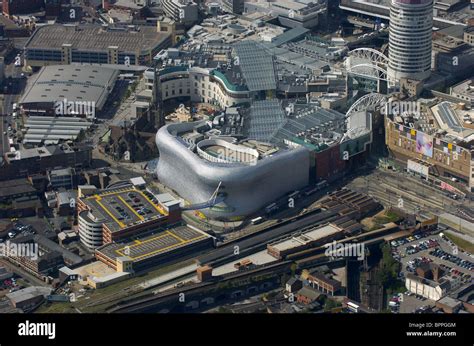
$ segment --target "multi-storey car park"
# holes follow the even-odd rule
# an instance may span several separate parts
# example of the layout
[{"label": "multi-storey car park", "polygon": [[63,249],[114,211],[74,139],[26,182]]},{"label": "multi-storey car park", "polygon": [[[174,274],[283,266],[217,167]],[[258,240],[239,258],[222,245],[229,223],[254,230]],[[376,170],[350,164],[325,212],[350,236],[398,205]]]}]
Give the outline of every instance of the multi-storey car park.
[{"label": "multi-storey car park", "polygon": [[178,256],[182,258],[188,254],[211,247],[213,243],[213,238],[207,234],[197,229],[186,226],[179,226],[177,227],[157,230],[155,234],[125,243],[111,243],[103,245],[95,250],[95,254],[96,258],[116,270],[120,270],[120,266],[125,260],[131,262],[131,268],[135,271],[142,270],[150,266],[156,265],[165,261],[169,261]]},{"label": "multi-storey car park", "polygon": [[103,191],[99,193],[79,198],[77,204],[80,241],[88,248],[92,250],[104,244],[146,234],[161,227],[179,222],[181,218],[181,210],[178,202],[168,194],[155,194],[150,190],[137,188],[133,186],[127,186]]},{"label": "multi-storey car park", "polygon": [[171,34],[157,31],[154,27],[143,26],[130,28],[126,27],[105,27],[98,25],[55,25],[40,26],[33,34],[25,45],[26,64],[32,67],[39,67],[49,65],[80,63],[136,65],[149,65],[156,54],[161,50],[171,45]]}]

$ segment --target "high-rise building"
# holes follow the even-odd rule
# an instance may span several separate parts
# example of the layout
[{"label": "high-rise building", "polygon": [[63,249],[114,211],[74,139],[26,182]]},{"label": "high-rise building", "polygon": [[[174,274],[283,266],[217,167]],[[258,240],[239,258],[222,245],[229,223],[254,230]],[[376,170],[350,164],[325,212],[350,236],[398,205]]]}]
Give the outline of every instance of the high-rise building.
[{"label": "high-rise building", "polygon": [[180,23],[185,25],[186,27],[190,27],[195,24],[198,20],[199,15],[198,11],[198,7],[197,3],[191,0],[162,0],[161,3],[164,12],[166,16]]},{"label": "high-rise building", "polygon": [[432,38],[433,16],[433,0],[391,0],[390,17],[389,46],[389,56],[388,77],[392,80],[400,80],[401,78],[417,80],[425,80],[430,76],[431,70]]},{"label": "high-rise building", "polygon": [[232,13],[241,15],[243,13],[244,9],[244,0],[222,0],[222,5],[225,11]]}]

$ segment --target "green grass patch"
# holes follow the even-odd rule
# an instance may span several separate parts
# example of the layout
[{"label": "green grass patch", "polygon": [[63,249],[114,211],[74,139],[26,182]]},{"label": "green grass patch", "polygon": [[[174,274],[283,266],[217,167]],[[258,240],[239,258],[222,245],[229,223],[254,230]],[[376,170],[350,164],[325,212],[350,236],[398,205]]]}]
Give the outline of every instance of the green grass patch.
[{"label": "green grass patch", "polygon": [[464,239],[446,232],[445,231],[444,235],[460,248],[467,252],[472,253],[474,253],[474,244]]},{"label": "green grass patch", "polygon": [[384,214],[380,215],[374,217],[374,221],[379,224],[384,224],[392,222],[396,222],[400,220],[400,216],[392,211],[386,211]]}]

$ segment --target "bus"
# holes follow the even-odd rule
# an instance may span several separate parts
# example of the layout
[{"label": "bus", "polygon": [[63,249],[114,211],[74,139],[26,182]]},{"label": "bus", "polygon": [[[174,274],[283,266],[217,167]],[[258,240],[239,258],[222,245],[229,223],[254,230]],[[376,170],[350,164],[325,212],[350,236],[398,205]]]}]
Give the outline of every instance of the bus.
[{"label": "bus", "polygon": [[255,218],[251,220],[251,224],[254,225],[256,225],[262,223],[264,220],[264,218],[260,216],[260,217]]},{"label": "bus", "polygon": [[300,193],[297,189],[296,191],[295,191],[287,196],[289,197],[287,198],[297,199],[299,197]]},{"label": "bus", "polygon": [[313,188],[309,190],[304,193],[306,197],[307,196],[308,196],[320,190],[318,189],[320,188],[314,187],[316,188]]},{"label": "bus", "polygon": [[351,311],[357,313],[358,313],[359,306],[357,304],[350,302],[347,303],[347,308]]},{"label": "bus", "polygon": [[322,189],[328,186],[328,184],[326,180],[324,180],[322,181],[315,186],[319,189]]},{"label": "bus", "polygon": [[278,208],[277,204],[275,203],[273,203],[269,205],[265,208],[266,213],[270,213],[277,210]]}]

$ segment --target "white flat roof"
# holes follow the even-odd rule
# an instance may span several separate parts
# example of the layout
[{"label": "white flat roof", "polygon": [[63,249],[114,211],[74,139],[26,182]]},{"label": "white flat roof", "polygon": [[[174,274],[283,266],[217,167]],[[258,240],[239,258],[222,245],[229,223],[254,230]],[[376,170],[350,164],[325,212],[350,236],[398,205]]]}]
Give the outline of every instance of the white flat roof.
[{"label": "white flat roof", "polygon": [[301,234],[282,241],[278,243],[271,244],[272,247],[280,251],[298,247],[306,244],[326,237],[337,233],[341,231],[341,229],[331,224],[327,224],[327,225],[317,228],[311,230]]}]

